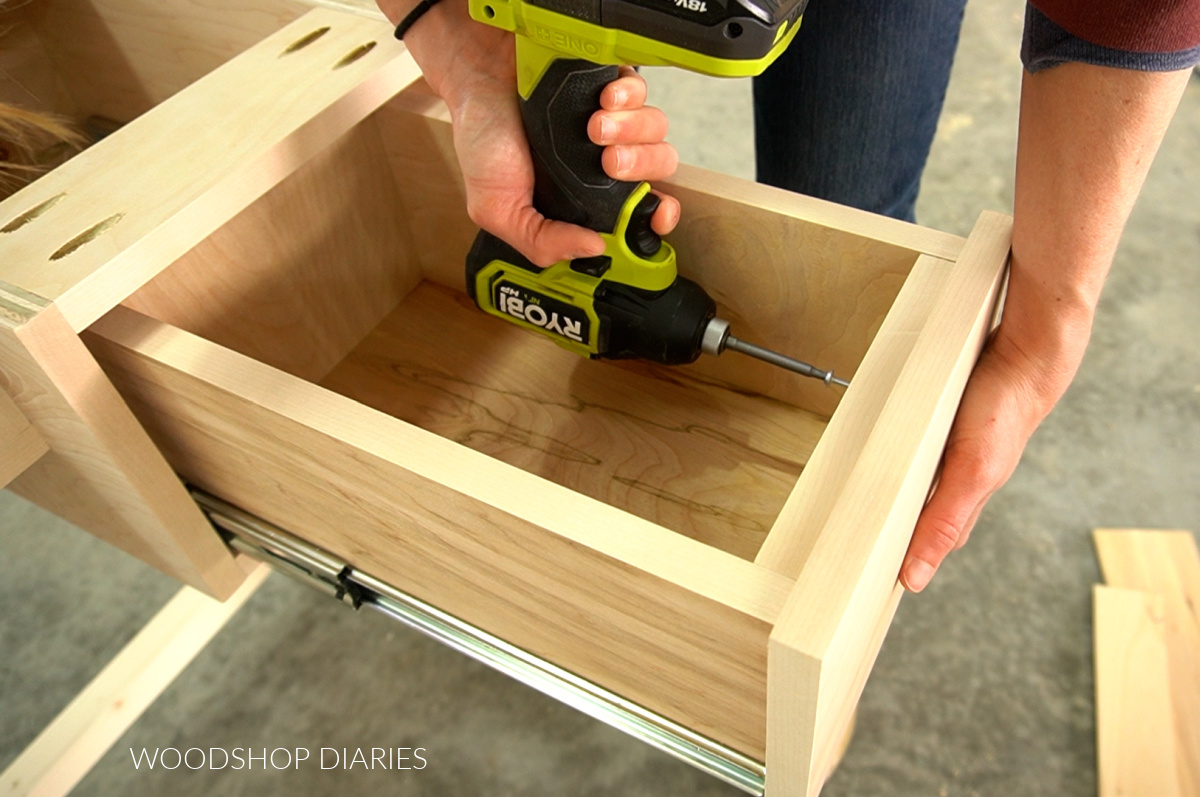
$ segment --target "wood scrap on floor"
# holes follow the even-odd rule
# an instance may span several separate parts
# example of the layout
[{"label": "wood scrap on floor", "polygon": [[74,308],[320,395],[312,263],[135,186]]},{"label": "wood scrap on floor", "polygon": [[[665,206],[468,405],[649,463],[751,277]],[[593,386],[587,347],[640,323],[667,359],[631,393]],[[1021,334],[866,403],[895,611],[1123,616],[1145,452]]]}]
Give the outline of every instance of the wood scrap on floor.
[{"label": "wood scrap on floor", "polygon": [[[1096,598],[1097,735],[1099,748],[1100,794],[1179,794],[1188,797],[1200,797],[1200,553],[1191,532],[1126,529],[1096,529],[1093,536],[1104,577],[1108,586],[1141,592],[1149,614],[1144,622],[1130,623],[1129,609],[1112,608],[1118,598]],[[1162,677],[1173,717],[1173,732],[1130,723],[1143,722],[1150,705],[1136,705],[1137,713],[1128,716],[1112,709],[1112,701],[1124,699],[1109,690],[1134,689],[1141,693]],[[1156,740],[1159,748],[1168,748],[1175,761],[1175,791],[1165,791],[1157,785],[1155,768],[1164,765],[1165,750],[1152,767],[1145,757],[1131,770],[1121,763]],[[1161,629],[1165,653],[1165,668],[1159,673],[1146,650],[1149,627]],[[1138,747],[1112,746],[1109,741],[1127,734],[1138,740]],[[1154,606],[1161,602],[1161,624],[1151,623]],[[1121,617],[1102,617],[1101,600],[1109,601],[1107,612],[1117,612]],[[1117,633],[1124,626],[1125,635],[1115,640],[1102,638],[1104,634]],[[1135,777],[1143,780],[1124,782],[1117,777]],[[1125,687],[1114,683],[1113,678],[1120,678]]]},{"label": "wood scrap on floor", "polygon": [[1097,585],[1093,589],[1095,673],[1099,796],[1122,795],[1129,797],[1175,797],[1180,796],[1165,638],[1164,601],[1161,595]]}]

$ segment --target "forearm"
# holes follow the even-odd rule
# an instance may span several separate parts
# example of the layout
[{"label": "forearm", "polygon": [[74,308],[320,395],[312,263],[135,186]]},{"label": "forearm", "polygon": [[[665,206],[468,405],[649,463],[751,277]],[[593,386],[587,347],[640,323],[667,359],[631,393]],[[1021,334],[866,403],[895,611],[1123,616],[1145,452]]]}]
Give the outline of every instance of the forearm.
[{"label": "forearm", "polygon": [[1189,71],[1161,73],[1138,72],[1079,64],[1068,64],[1024,77],[1018,147],[1012,268],[1004,318],[994,342],[1000,353],[1011,355],[1037,371],[1029,374],[1030,386],[1046,413],[1067,388],[1082,358],[1101,291],[1124,226],[1188,79]]},{"label": "forearm", "polygon": [[[498,83],[503,91],[515,91],[515,70],[511,33],[474,22],[469,16],[467,0],[441,0],[424,13],[405,35],[404,41],[430,85],[454,110],[483,80]],[[380,9],[394,26],[417,6],[418,0],[377,0]]]}]

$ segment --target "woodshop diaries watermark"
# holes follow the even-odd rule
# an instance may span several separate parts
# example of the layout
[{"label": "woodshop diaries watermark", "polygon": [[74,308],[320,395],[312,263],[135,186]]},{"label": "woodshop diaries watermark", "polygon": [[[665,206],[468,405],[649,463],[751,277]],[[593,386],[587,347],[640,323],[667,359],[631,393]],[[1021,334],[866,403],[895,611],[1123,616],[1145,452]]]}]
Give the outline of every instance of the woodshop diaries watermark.
[{"label": "woodshop diaries watermark", "polygon": [[327,770],[421,770],[427,766],[426,747],[318,748],[316,753],[305,747],[268,749],[235,747],[185,748],[128,748],[135,770],[224,770],[284,770],[305,768]]}]

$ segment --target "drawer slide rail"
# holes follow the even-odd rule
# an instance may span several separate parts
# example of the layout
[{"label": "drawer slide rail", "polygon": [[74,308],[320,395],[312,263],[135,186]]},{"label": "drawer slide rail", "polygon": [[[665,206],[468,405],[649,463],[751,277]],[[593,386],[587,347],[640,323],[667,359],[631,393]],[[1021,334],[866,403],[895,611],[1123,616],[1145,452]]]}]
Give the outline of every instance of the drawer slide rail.
[{"label": "drawer slide rail", "polygon": [[760,797],[764,794],[765,770],[763,764],[535,656],[356,569],[332,555],[195,487],[188,487],[194,499],[234,549],[248,555],[356,609],[368,606],[561,702],[634,737],[748,793]]}]

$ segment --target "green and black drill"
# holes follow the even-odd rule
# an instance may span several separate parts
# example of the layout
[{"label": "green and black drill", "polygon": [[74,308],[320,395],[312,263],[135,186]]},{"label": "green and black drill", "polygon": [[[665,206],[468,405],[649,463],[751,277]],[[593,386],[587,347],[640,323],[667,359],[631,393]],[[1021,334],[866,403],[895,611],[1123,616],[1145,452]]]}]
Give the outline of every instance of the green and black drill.
[{"label": "green and black drill", "polygon": [[831,373],[730,336],[728,323],[716,317],[716,304],[698,284],[677,274],[675,251],[652,230],[649,222],[660,201],[647,184],[610,179],[601,166],[602,148],[589,141],[587,127],[603,88],[618,77],[618,65],[675,66],[714,76],[743,77],[761,73],[794,39],[807,0],[468,0],[473,19],[516,33],[517,80],[523,121],[535,165],[534,207],[545,216],[599,231],[606,244],[605,254],[539,268],[497,237],[481,230],[467,258],[467,290],[480,309],[548,337],[567,349],[592,358],[641,359],[671,365],[694,362],[700,354],[736,350],[808,376],[846,386]]}]

